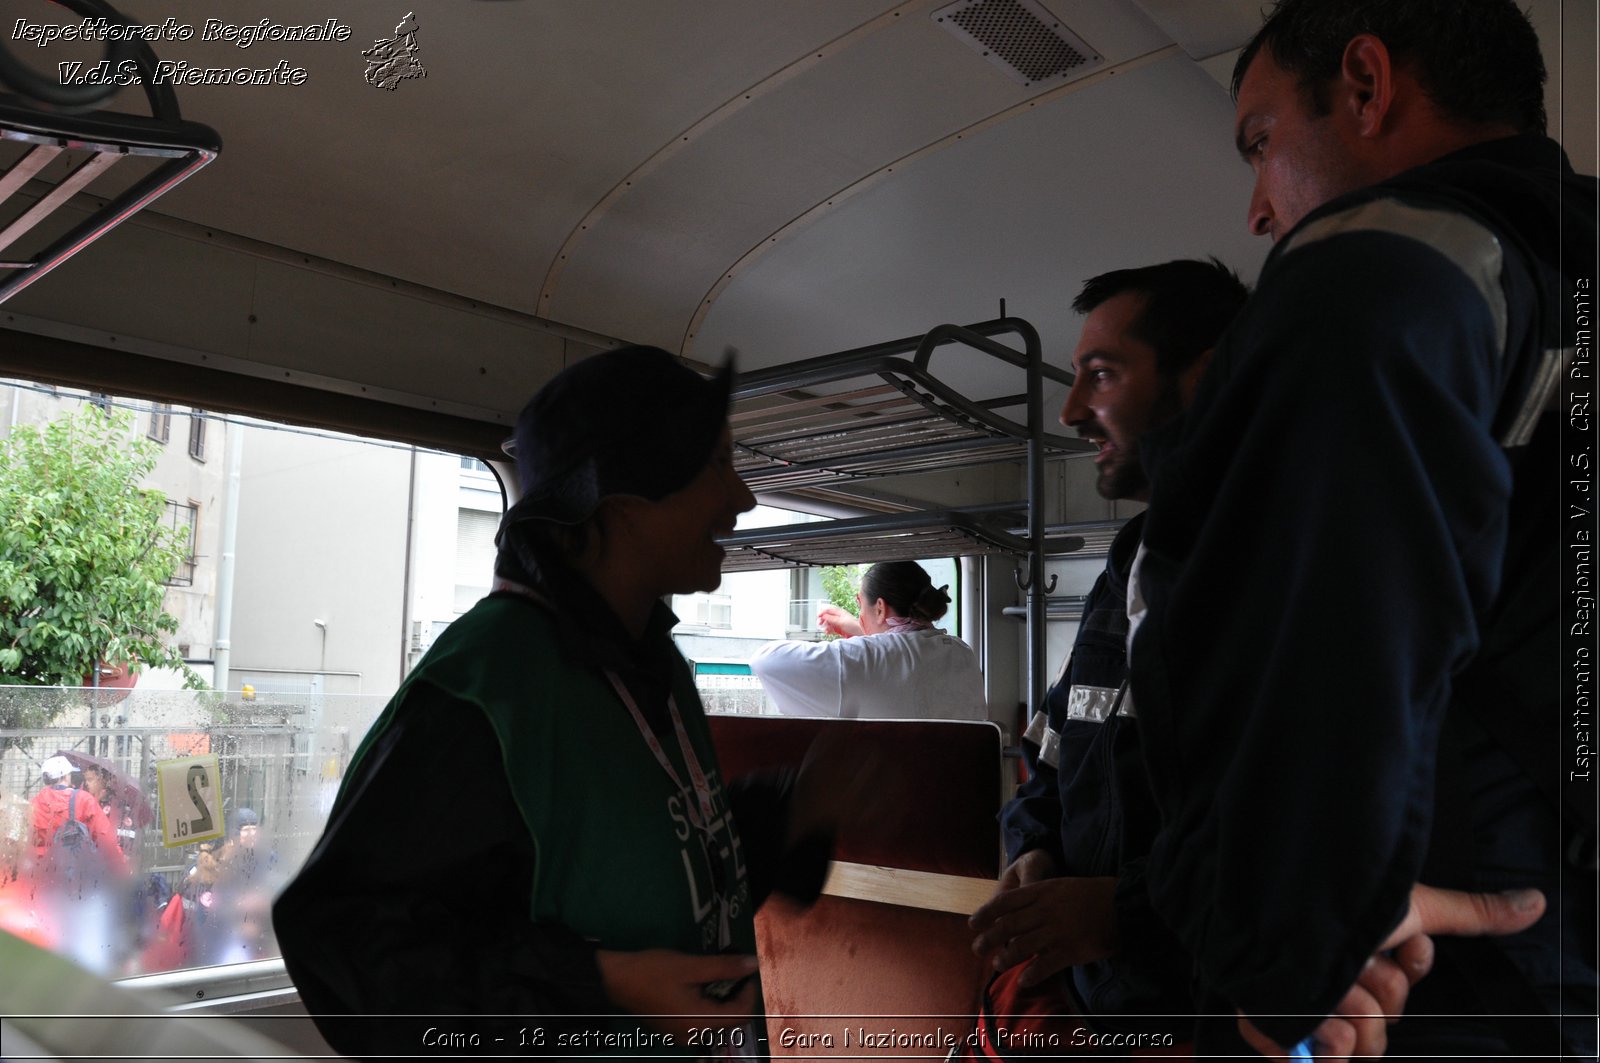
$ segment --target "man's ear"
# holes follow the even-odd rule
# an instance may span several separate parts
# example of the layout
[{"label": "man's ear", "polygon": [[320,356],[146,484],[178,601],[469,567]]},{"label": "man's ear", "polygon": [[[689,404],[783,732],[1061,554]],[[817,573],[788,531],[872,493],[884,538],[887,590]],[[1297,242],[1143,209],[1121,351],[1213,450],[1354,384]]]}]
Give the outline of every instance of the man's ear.
[{"label": "man's ear", "polygon": [[1179,375],[1178,384],[1182,405],[1186,409],[1192,404],[1195,393],[1214,352],[1214,346],[1202,351]]},{"label": "man's ear", "polygon": [[1382,40],[1371,34],[1360,34],[1350,40],[1344,51],[1337,80],[1340,93],[1335,106],[1344,108],[1353,121],[1356,132],[1363,137],[1373,138],[1383,131],[1394,101],[1395,87],[1395,72],[1391,55]]}]

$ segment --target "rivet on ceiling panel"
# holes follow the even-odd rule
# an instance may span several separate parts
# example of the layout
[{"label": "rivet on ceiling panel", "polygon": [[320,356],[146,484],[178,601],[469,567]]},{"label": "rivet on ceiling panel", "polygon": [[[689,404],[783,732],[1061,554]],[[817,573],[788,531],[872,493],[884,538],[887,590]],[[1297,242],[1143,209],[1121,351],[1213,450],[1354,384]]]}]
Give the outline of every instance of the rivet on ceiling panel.
[{"label": "rivet on ceiling panel", "polygon": [[1025,86],[1076,74],[1103,63],[1104,59],[1035,0],[962,0],[933,11],[930,18]]}]

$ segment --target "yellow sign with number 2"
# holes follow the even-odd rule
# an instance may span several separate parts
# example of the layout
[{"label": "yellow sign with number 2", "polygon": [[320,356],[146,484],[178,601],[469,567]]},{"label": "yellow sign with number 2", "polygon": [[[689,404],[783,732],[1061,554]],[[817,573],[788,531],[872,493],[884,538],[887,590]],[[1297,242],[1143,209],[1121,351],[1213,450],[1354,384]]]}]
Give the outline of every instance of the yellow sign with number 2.
[{"label": "yellow sign with number 2", "polygon": [[157,765],[159,806],[164,846],[171,847],[221,838],[225,832],[218,785],[220,777],[218,756],[212,755],[159,761]]}]

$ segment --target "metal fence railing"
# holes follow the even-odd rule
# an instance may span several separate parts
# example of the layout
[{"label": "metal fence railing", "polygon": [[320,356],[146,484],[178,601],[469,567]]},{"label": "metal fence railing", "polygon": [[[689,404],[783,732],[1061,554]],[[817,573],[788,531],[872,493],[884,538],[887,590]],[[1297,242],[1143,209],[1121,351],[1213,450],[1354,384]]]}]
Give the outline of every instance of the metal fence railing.
[{"label": "metal fence railing", "polygon": [[[277,956],[267,913],[271,900],[310,852],[321,832],[340,779],[362,734],[383,704],[382,698],[315,694],[242,695],[213,692],[0,687],[0,928],[34,940],[110,976]],[[110,774],[111,785],[98,794],[130,873],[103,884],[103,896],[91,905],[80,896],[64,902],[40,852],[52,841],[34,826],[44,810],[42,763],[56,754]],[[214,793],[224,824],[223,838],[199,844],[164,845],[158,796],[158,765],[165,760],[203,756],[218,759]],[[69,782],[81,786],[86,778],[78,773]],[[167,910],[175,899],[185,912]]]},{"label": "metal fence railing", "polygon": [[722,674],[696,675],[696,686],[706,711],[710,713],[740,715],[759,715],[765,713],[768,699],[758,679],[753,675]]}]

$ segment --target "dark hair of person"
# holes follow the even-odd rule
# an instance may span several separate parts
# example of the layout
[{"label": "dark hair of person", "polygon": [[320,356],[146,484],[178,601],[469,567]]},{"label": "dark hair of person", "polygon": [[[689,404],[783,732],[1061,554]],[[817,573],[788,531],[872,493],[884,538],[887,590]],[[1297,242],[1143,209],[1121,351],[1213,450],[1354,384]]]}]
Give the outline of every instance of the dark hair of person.
[{"label": "dark hair of person", "polygon": [[917,563],[910,561],[893,561],[873,564],[862,577],[861,592],[863,600],[870,604],[881,598],[897,614],[911,619],[932,622],[944,617],[950,603],[950,597],[944,588],[935,588],[928,573]]},{"label": "dark hair of person", "polygon": [[1129,333],[1155,350],[1157,372],[1170,379],[1176,377],[1216,342],[1248,298],[1249,290],[1233,271],[1215,258],[1205,261],[1182,259],[1154,265],[1113,271],[1090,278],[1072,304],[1074,311],[1086,315],[1108,300],[1127,291],[1145,295],[1145,305]]},{"label": "dark hair of person", "polygon": [[586,552],[592,542],[603,541],[604,536],[597,513],[577,524],[564,524],[547,521],[527,521],[507,530],[509,534],[518,539],[536,554],[554,557],[571,566]]},{"label": "dark hair of person", "polygon": [[525,520],[506,526],[501,533],[494,574],[528,586],[538,586],[572,571],[578,561],[593,543],[604,543],[604,533],[598,513],[579,523],[570,525],[551,521]]},{"label": "dark hair of person", "polygon": [[1326,115],[1331,107],[1324,88],[1340,70],[1346,45],[1359,34],[1371,34],[1382,40],[1396,64],[1412,69],[1423,91],[1448,121],[1463,126],[1507,123],[1522,133],[1545,133],[1544,90],[1546,71],[1535,30],[1513,0],[1280,0],[1237,60],[1232,77],[1232,93],[1236,99],[1246,71],[1264,44],[1280,67],[1299,78],[1315,114]]}]

